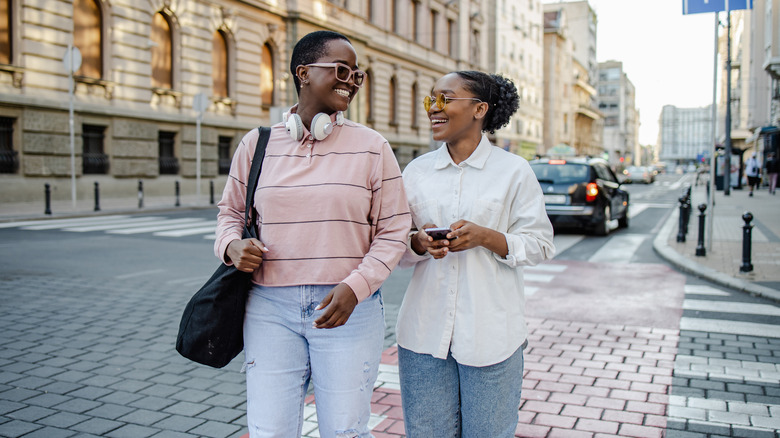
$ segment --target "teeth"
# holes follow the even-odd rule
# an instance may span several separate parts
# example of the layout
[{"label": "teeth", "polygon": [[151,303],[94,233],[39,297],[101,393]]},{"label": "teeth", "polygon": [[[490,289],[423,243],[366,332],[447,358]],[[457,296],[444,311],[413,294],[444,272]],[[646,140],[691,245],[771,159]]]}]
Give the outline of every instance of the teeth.
[{"label": "teeth", "polygon": [[350,94],[349,91],[340,89],[335,89],[336,93],[340,95],[345,97],[349,97]]},{"label": "teeth", "polygon": [[436,120],[431,120],[431,123],[434,124],[446,123],[446,120],[434,119]]}]

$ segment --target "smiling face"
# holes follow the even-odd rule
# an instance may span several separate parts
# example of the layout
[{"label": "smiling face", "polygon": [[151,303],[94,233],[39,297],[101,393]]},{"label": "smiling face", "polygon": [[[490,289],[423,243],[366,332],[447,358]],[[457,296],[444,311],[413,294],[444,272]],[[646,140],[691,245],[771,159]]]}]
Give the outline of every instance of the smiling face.
[{"label": "smiling face", "polygon": [[[448,100],[443,111],[438,105],[432,105],[427,113],[430,121],[434,139],[452,144],[466,138],[481,137],[482,119],[485,113],[484,108],[487,104],[481,103],[476,100],[465,99],[463,100]],[[473,94],[464,88],[464,80],[458,75],[453,72],[444,76],[437,81],[432,91],[432,97],[441,94],[450,98],[476,98]]]},{"label": "smiling face", "polygon": [[[299,98],[299,113],[303,111],[308,113],[315,114],[321,112],[328,114],[338,111],[346,111],[348,107],[358,90],[351,77],[348,82],[343,82],[337,79],[334,67],[297,66],[296,72],[301,80],[306,84],[302,86]],[[357,54],[350,43],[342,39],[333,39],[326,43],[326,53],[314,62],[319,63],[342,63],[353,69],[357,69]]]}]

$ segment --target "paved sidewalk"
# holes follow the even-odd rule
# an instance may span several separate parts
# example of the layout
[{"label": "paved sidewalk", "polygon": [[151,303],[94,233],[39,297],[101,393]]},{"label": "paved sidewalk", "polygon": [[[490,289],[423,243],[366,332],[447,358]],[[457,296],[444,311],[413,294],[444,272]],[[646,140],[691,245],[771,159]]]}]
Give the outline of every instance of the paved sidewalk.
[{"label": "paved sidewalk", "polygon": [[[725,196],[723,191],[716,191],[714,198],[714,221],[712,227],[712,248],[706,248],[707,238],[704,239],[706,256],[695,256],[699,238],[699,205],[707,203],[706,185],[692,187],[692,210],[685,242],[678,242],[679,226],[679,207],[669,218],[654,242],[654,248],[658,254],[681,270],[707,279],[723,286],[780,302],[780,196],[769,194],[766,188],[755,191],[753,197],[748,197],[748,190],[732,190],[730,196]],[[743,227],[745,223],[742,217],[747,211],[753,215],[750,259],[753,267],[752,272],[741,272],[740,268],[743,264]],[[707,212],[706,220],[712,220],[713,215]]]}]

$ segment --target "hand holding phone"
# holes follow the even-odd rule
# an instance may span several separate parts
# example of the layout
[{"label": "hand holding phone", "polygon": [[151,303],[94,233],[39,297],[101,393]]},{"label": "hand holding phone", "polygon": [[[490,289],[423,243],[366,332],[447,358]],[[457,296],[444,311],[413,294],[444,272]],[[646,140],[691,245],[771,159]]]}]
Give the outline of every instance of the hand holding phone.
[{"label": "hand holding phone", "polygon": [[435,240],[448,240],[446,235],[452,231],[450,228],[444,227],[439,227],[435,228],[424,228],[425,233],[432,237]]}]

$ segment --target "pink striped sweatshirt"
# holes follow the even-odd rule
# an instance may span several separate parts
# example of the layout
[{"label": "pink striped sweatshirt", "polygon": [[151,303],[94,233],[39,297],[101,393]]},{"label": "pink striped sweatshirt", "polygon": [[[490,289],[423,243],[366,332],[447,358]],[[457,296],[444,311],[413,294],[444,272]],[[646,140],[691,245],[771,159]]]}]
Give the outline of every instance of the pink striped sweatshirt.
[{"label": "pink striped sweatshirt", "polygon": [[[378,289],[398,262],[405,250],[411,219],[398,164],[388,143],[380,134],[360,124],[345,119],[343,126],[334,125],[332,133],[322,141],[314,140],[306,129],[302,141],[292,140],[282,122],[272,127],[254,202],[258,215],[259,238],[268,249],[263,262],[253,275],[255,284],[267,286],[315,285],[345,283],[354,291],[360,302]],[[256,129],[246,134],[237,148],[219,207],[215,254],[224,262],[227,245],[235,239],[241,239],[245,207],[246,184],[258,136]]]}]

